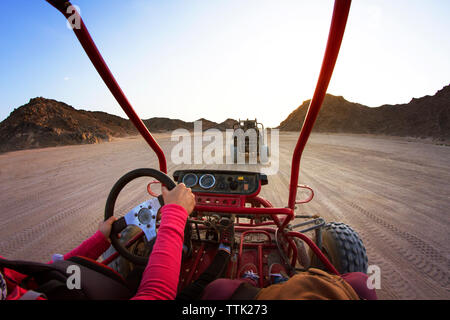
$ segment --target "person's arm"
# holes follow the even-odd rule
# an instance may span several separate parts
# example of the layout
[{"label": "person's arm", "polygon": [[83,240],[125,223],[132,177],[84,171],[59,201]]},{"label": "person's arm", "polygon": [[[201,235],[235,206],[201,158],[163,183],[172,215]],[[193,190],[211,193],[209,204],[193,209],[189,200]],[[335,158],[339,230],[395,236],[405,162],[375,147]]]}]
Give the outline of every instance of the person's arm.
[{"label": "person's arm", "polygon": [[132,299],[147,300],[171,300],[176,297],[181,261],[185,222],[186,224],[187,212],[183,207],[175,204],[170,204],[162,207],[161,212],[162,216],[157,238],[147,265],[142,278],[137,294]]},{"label": "person's arm", "polygon": [[172,300],[176,297],[179,278],[182,254],[182,248],[184,237],[184,229],[188,215],[193,211],[195,204],[195,198],[190,189],[186,188],[184,184],[179,184],[170,192],[163,188],[163,196],[165,205],[161,209],[161,221],[156,241],[154,246],[137,292],[132,299],[147,300]]},{"label": "person's arm", "polygon": [[[75,256],[81,256],[95,260],[96,260],[109,248],[110,244],[109,237],[111,230],[111,224],[117,219],[114,217],[112,217],[99,224],[99,228],[96,233],[89,238],[84,241],[77,247],[64,255],[64,260],[68,259]],[[52,263],[53,261],[48,262]]]}]

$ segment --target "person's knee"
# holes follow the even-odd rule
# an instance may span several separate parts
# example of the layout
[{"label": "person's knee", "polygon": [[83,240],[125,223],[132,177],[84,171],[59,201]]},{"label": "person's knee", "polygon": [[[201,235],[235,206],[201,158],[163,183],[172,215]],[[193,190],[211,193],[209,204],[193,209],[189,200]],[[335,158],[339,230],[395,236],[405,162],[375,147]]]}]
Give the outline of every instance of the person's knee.
[{"label": "person's knee", "polygon": [[234,280],[221,278],[211,282],[205,289],[203,295],[202,300],[229,300],[238,287],[242,284],[242,280]]},{"label": "person's knee", "polygon": [[361,272],[351,272],[353,273],[348,273],[341,276],[354,290],[360,298],[368,300],[377,300],[377,297],[375,289],[369,288],[368,283],[368,276]]}]

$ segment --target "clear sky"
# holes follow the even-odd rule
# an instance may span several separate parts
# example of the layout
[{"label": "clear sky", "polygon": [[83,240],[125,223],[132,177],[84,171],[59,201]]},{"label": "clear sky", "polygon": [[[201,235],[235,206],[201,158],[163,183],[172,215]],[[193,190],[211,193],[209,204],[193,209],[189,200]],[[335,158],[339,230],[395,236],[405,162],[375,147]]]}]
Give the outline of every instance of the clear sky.
[{"label": "clear sky", "polygon": [[[169,117],[192,121],[202,117],[219,122],[229,118],[257,118],[267,126],[276,126],[304,101],[311,98],[319,72],[327,38],[334,0],[186,0],[180,1],[164,0],[78,0],[72,2],[80,7],[83,19],[120,85],[141,117]],[[414,97],[432,95],[450,82],[450,0],[354,0],[340,56],[328,92],[373,107],[385,104],[407,103]],[[64,17],[44,0],[1,0],[0,39],[0,122],[16,108],[28,102],[31,97],[41,96],[65,102],[79,109],[100,110],[126,117],[90,63],[72,32],[66,26]]]}]

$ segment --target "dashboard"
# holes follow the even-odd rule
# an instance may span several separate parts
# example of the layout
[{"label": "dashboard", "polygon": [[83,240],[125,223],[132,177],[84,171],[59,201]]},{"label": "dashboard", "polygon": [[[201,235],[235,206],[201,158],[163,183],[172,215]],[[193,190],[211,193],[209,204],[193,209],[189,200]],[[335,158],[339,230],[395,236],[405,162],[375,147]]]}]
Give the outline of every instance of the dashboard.
[{"label": "dashboard", "polygon": [[191,188],[193,192],[202,193],[226,194],[235,195],[252,195],[259,191],[260,185],[266,185],[268,182],[267,175],[255,172],[237,171],[211,170],[176,170],[173,175],[176,182],[180,183],[184,183],[187,187]]}]

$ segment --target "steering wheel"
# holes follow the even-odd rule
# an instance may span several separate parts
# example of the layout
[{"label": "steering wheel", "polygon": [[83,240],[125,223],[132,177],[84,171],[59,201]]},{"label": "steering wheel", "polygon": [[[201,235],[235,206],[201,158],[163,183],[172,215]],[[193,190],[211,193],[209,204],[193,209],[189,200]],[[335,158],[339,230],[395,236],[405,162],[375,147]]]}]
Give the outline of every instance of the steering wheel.
[{"label": "steering wheel", "polygon": [[[137,265],[146,265],[148,261],[148,257],[142,257],[134,254],[127,250],[123,243],[119,239],[118,235],[129,225],[133,225],[139,227],[144,233],[149,242],[156,237],[156,219],[158,211],[164,204],[162,194],[156,198],[153,198],[142,203],[132,209],[122,217],[117,220],[112,224],[112,228],[110,236],[112,246],[114,247],[119,254],[131,262]],[[162,172],[151,168],[142,168],[131,171],[120,178],[113,187],[107,199],[105,210],[105,220],[114,215],[114,208],[119,194],[128,183],[140,177],[150,177],[159,181],[169,190],[173,189],[176,185],[174,181],[169,176]]]}]

